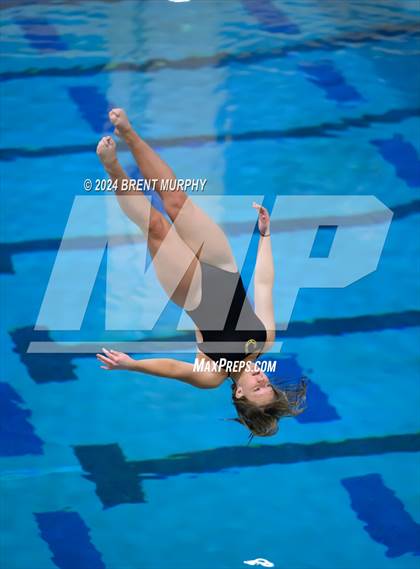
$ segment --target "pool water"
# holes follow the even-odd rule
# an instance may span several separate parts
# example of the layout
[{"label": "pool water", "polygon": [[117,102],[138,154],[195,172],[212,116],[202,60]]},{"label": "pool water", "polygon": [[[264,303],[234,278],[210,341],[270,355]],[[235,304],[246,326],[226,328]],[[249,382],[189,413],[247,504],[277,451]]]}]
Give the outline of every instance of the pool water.
[{"label": "pool water", "polygon": [[[412,569],[420,567],[419,305],[420,69],[420,9],[417,1],[203,0],[178,3],[161,0],[132,1],[39,2],[4,0],[1,10],[1,223],[2,376],[0,380],[1,566],[7,569],[233,569],[247,566],[243,562],[262,557],[281,569]],[[113,106],[125,107],[135,127],[154,145],[180,178],[207,178],[202,205],[225,228],[244,277],[250,278],[255,260],[253,199],[272,209],[276,323],[282,323],[282,244],[294,236],[279,229],[286,213],[278,205],[280,196],[374,196],[394,212],[377,270],[345,288],[305,288],[299,292],[288,329],[279,330],[282,352],[275,354],[281,377],[292,380],[308,376],[308,409],[295,419],[283,419],[277,436],[247,443],[247,431],[234,421],[228,382],[216,390],[199,390],[182,383],[154,377],[100,370],[93,353],[27,353],[30,343],[160,340],[170,341],[192,338],[187,319],[169,304],[152,330],[141,325],[163,302],[158,283],[145,287],[141,277],[150,260],[130,221],[118,216],[110,198],[84,191],[84,180],[104,177],[94,150],[99,137],[112,132],[106,113]],[[35,328],[63,235],[76,201],[84,212],[71,227],[67,288],[60,300],[58,314],[73,315],[72,292],[95,263],[95,285],[81,317],[81,329]],[[120,308],[130,299],[130,325],[105,329],[106,270],[120,276],[106,301]],[[110,255],[103,255],[103,235],[129,235]],[[319,256],[328,257],[333,236],[319,232]],[[132,176],[137,174],[128,151],[121,147],[121,160]],[[360,212],[348,211],[348,222],[358,226]]]}]

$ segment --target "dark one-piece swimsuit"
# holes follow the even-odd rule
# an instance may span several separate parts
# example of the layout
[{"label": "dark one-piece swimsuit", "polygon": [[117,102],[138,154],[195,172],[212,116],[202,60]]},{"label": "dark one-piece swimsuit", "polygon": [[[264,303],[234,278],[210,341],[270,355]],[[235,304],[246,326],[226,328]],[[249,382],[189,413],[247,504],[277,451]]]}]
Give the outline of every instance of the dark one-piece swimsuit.
[{"label": "dark one-piece swimsuit", "polygon": [[200,303],[195,309],[186,311],[201,332],[204,340],[197,344],[199,349],[217,363],[223,358],[231,362],[242,360],[250,353],[256,352],[260,354],[267,338],[267,333],[264,325],[255,313],[253,308],[248,298],[239,272],[230,272],[199,260],[202,272],[202,295]]}]

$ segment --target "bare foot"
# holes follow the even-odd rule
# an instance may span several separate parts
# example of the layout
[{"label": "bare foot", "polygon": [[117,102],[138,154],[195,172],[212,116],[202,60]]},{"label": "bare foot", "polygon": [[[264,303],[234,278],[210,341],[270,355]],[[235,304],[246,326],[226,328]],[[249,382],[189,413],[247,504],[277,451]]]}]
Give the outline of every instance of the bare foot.
[{"label": "bare foot", "polygon": [[131,125],[124,110],[120,108],[113,108],[109,113],[109,117],[111,122],[115,127],[115,134],[120,137],[124,138],[131,130]]},{"label": "bare foot", "polygon": [[116,148],[116,144],[110,135],[102,138],[99,142],[97,146],[96,152],[104,167],[107,169],[113,166],[117,161]]}]

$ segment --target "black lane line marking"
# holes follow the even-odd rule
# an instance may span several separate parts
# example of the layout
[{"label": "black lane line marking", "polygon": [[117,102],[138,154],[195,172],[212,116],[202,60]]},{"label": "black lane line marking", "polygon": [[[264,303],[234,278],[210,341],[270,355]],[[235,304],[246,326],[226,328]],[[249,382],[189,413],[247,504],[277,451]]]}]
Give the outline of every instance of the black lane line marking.
[{"label": "black lane line marking", "polygon": [[334,51],[353,44],[374,43],[390,38],[401,36],[420,36],[420,25],[416,23],[407,23],[403,26],[384,25],[364,31],[339,34],[326,39],[310,39],[266,51],[260,51],[254,52],[246,51],[238,53],[221,52],[207,56],[190,56],[182,59],[174,60],[163,58],[153,58],[142,63],[126,62],[111,64],[105,62],[87,67],[75,66],[68,68],[62,68],[56,67],[43,69],[37,68],[30,68],[20,71],[9,71],[0,73],[0,81],[27,79],[42,77],[71,77],[96,75],[102,73],[127,72],[145,73],[162,71],[167,69],[176,70],[192,70],[207,67],[225,67],[235,63],[244,64],[250,64],[285,57],[294,52],[301,53],[316,51]]},{"label": "black lane line marking", "polygon": [[[337,122],[328,122],[317,125],[290,128],[281,130],[271,130],[251,131],[240,133],[227,133],[216,135],[207,134],[192,136],[161,138],[148,138],[148,142],[151,146],[163,148],[187,146],[198,146],[210,143],[218,143],[263,140],[270,140],[316,138],[337,138],[337,133],[343,132],[351,128],[366,128],[376,124],[394,124],[415,117],[420,117],[420,108],[407,108],[403,109],[392,109],[380,114],[367,114],[357,117],[343,117]],[[71,154],[92,153],[96,152],[97,141],[86,144],[57,146],[37,148],[12,147],[0,149],[0,160],[6,161],[18,158],[32,158],[54,156],[62,156]],[[119,144],[119,150],[125,150],[125,145]]]}]

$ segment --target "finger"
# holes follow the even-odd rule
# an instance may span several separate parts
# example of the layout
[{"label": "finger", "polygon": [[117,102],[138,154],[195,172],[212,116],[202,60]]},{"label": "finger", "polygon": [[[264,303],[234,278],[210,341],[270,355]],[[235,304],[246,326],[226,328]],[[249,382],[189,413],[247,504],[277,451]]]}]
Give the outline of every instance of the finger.
[{"label": "finger", "polygon": [[115,365],[115,362],[114,362],[110,359],[100,354],[98,354],[97,357],[98,359],[104,363],[105,363],[111,366]]},{"label": "finger", "polygon": [[97,358],[101,360],[102,361],[106,361],[112,363],[114,363],[113,360],[112,360],[106,356],[102,354],[97,354]]},{"label": "finger", "polygon": [[112,360],[113,360],[113,354],[111,354],[111,352],[105,348],[102,348],[102,349],[108,357]]},{"label": "finger", "polygon": [[109,370],[111,368],[104,366],[100,366],[101,369]]},{"label": "finger", "polygon": [[96,356],[98,360],[102,362],[107,363],[107,358],[104,357],[106,356],[101,356],[100,354],[96,354],[98,355]]}]

